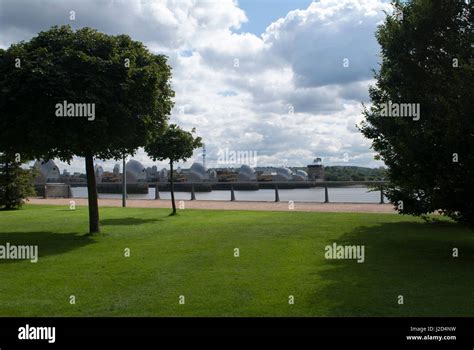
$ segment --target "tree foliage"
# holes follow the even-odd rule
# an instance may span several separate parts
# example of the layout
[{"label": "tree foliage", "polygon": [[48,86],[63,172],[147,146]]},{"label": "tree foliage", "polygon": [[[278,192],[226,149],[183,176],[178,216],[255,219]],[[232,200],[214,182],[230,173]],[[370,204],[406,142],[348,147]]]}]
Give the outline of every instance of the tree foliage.
[{"label": "tree foliage", "polygon": [[[174,94],[170,85],[171,71],[165,56],[151,54],[142,43],[133,40],[127,35],[110,36],[87,27],[74,32],[69,26],[55,27],[40,33],[29,41],[15,44],[0,53],[0,108],[2,115],[0,122],[0,150],[3,143],[20,153],[46,159],[59,158],[64,161],[70,161],[73,156],[85,157],[88,185],[91,232],[99,232],[98,221],[97,194],[93,169],[93,158],[106,159],[119,159],[125,154],[132,154],[165,125],[173,105],[172,98]],[[65,102],[75,104],[94,104],[95,118],[56,116],[57,105]]]},{"label": "tree foliage", "polygon": [[176,214],[176,209],[174,195],[173,166],[174,162],[185,161],[191,157],[196,148],[202,147],[202,141],[200,137],[194,137],[195,128],[190,132],[183,130],[178,125],[170,124],[162,134],[157,136],[145,146],[145,150],[149,157],[156,161],[157,160],[162,161],[168,159],[170,164],[170,175],[173,215]]},{"label": "tree foliage", "polygon": [[22,206],[27,198],[35,194],[33,183],[34,170],[28,169],[24,169],[21,167],[22,163],[19,159],[19,154],[15,154],[6,152],[2,152],[0,155],[0,208],[5,210],[18,209]]},{"label": "tree foliage", "polygon": [[[29,152],[33,151],[38,159],[46,153],[52,154],[49,158],[57,157],[63,160],[69,160],[74,156],[85,156],[91,153],[99,159],[119,158],[126,154],[132,154],[139,147],[144,145],[150,130],[160,129],[171,111],[173,92],[170,87],[171,69],[167,64],[165,56],[151,54],[141,42],[133,41],[128,35],[110,36],[89,28],[80,29],[75,32],[68,26],[60,26],[41,33],[29,41],[13,45],[0,55],[0,82],[1,86],[0,105],[2,112],[2,135],[9,144],[15,144],[18,152],[22,153],[21,146]],[[93,121],[78,117],[55,117],[56,105],[64,101],[75,103],[94,103],[96,116]],[[20,60],[21,67],[15,68],[16,59]],[[36,146],[31,149],[31,142]]]},{"label": "tree foliage", "polygon": [[385,180],[386,174],[386,170],[383,168],[370,168],[354,166],[324,166],[324,179],[327,181],[381,181]]},{"label": "tree foliage", "polygon": [[[394,1],[395,13],[387,17],[383,25],[379,27],[376,36],[381,48],[382,65],[375,77],[378,83],[370,89],[372,106],[364,111],[366,119],[361,128],[362,133],[372,141],[372,145],[388,168],[388,178],[392,182],[386,193],[389,199],[394,202],[401,213],[419,215],[439,210],[456,220],[474,223],[474,133],[472,92],[474,87],[473,52],[473,19],[472,4],[457,0],[414,0],[404,2]],[[385,117],[380,113],[389,102],[419,104],[421,118]]]}]

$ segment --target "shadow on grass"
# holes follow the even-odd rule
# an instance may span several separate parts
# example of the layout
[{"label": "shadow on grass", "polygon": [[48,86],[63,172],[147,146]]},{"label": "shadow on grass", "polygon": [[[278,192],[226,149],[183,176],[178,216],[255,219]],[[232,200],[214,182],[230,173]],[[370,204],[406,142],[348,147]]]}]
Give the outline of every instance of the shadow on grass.
[{"label": "shadow on grass", "polygon": [[143,219],[132,217],[127,218],[106,219],[100,220],[100,224],[105,226],[108,225],[136,225],[149,223],[153,223],[159,221],[163,221],[163,219]]},{"label": "shadow on grass", "polygon": [[[387,223],[370,227],[359,227],[334,242],[339,245],[363,245],[365,249],[365,262],[359,263],[355,260],[328,260],[328,264],[319,274],[327,284],[314,295],[314,300],[324,300],[328,307],[328,315],[333,316],[474,316],[474,311],[472,267],[474,264],[474,236],[473,231],[459,225],[450,223],[433,223],[402,222],[398,223]],[[453,257],[453,248],[459,249],[459,257]],[[398,305],[399,295],[403,296],[403,305]]]},{"label": "shadow on grass", "polygon": [[[12,246],[20,246],[24,245],[31,246],[37,246],[39,250],[37,250],[39,259],[48,256],[62,254],[90,244],[95,243],[95,241],[89,237],[75,233],[56,233],[42,231],[38,232],[22,232],[0,233],[0,245],[4,246],[8,243]],[[0,259],[0,263],[12,263],[25,261],[26,260],[14,259]]]}]

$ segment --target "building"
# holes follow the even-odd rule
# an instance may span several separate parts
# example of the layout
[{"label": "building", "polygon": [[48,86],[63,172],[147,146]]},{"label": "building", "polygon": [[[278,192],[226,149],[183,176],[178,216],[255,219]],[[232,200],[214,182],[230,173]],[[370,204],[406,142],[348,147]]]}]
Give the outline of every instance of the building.
[{"label": "building", "polygon": [[168,182],[169,177],[168,172],[169,171],[165,168],[164,168],[158,172],[158,178],[159,182]]},{"label": "building", "polygon": [[321,158],[318,158],[314,159],[313,163],[307,166],[308,170],[308,179],[311,181],[323,181],[324,179],[324,169],[323,167]]},{"label": "building", "polygon": [[308,176],[307,172],[306,172],[302,170],[297,170],[295,174],[293,174],[293,180],[296,181],[306,181],[308,180]]},{"label": "building", "polygon": [[206,169],[203,164],[199,163],[195,162],[197,163],[193,163],[191,167],[187,173],[187,181],[190,182],[203,182],[203,181],[208,179],[207,173]]},{"label": "building", "polygon": [[102,182],[102,179],[104,175],[104,171],[102,166],[96,164],[94,168],[94,171],[97,184],[98,183]]},{"label": "building", "polygon": [[42,159],[35,162],[34,167],[37,171],[37,175],[35,179],[35,184],[54,183],[58,183],[60,180],[60,173],[59,169],[56,165],[53,160],[46,161]]},{"label": "building", "polygon": [[155,182],[158,181],[159,175],[157,168],[157,166],[153,166],[151,167],[147,167],[146,170],[146,175],[147,181],[151,182]]},{"label": "building", "polygon": [[209,180],[214,182],[218,180],[217,171],[213,169],[212,169],[208,171]]},{"label": "building", "polygon": [[126,163],[126,169],[127,183],[147,182],[146,181],[147,179],[146,174],[146,170],[144,166],[138,161],[132,159]]},{"label": "building", "polygon": [[119,176],[120,174],[120,164],[116,163],[118,164],[115,164],[113,169],[113,173],[115,176]]},{"label": "building", "polygon": [[257,179],[257,177],[254,169],[247,165],[242,165],[238,172],[237,181],[242,182],[247,182],[256,181]]},{"label": "building", "polygon": [[219,182],[233,182],[237,181],[238,174],[233,168],[227,167],[222,167],[220,168],[216,168],[212,169],[216,172],[216,181]]},{"label": "building", "polygon": [[276,168],[276,173],[274,177],[274,181],[291,181],[292,179],[292,172],[291,170],[287,168],[282,167],[280,168]]}]

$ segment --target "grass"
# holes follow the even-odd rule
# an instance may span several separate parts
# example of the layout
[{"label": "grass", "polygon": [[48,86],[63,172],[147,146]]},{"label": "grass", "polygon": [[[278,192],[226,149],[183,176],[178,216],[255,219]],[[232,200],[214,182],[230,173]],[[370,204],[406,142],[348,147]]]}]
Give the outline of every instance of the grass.
[{"label": "grass", "polygon": [[[72,211],[66,207],[52,206],[25,206],[23,210],[0,212],[0,244],[38,244],[40,258],[36,264],[17,260],[0,260],[0,316],[474,316],[474,280],[472,270],[474,263],[474,237],[472,231],[450,222],[427,223],[415,218],[390,214],[226,211],[184,210],[172,218],[166,209],[101,208],[101,235],[88,237],[87,208],[82,207]],[[365,262],[360,264],[353,260],[328,260],[324,258],[324,247],[333,243],[365,245]],[[459,248],[459,258],[452,258],[453,247]],[[295,305],[288,305],[288,295],[294,295]],[[185,295],[185,305],[178,304],[179,295]],[[399,295],[405,297],[403,306],[396,303]],[[76,305],[69,304],[71,294],[76,297]],[[125,248],[130,248],[131,257],[124,257]],[[234,248],[239,248],[241,257],[234,257]]]}]

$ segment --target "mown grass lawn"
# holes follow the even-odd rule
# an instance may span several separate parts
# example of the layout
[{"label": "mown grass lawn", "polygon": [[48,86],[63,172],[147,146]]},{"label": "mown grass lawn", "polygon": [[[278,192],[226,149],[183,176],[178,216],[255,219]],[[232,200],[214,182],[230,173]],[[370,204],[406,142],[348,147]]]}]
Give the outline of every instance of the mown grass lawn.
[{"label": "mown grass lawn", "polygon": [[[27,206],[19,211],[0,212],[0,244],[38,244],[40,258],[36,264],[28,261],[0,260],[0,316],[474,316],[474,236],[471,230],[446,221],[434,224],[410,217],[390,214],[212,211],[188,210],[180,211],[178,217],[169,217],[167,209],[100,208],[102,232],[99,236],[88,236],[87,208],[78,208],[74,211],[58,206]],[[365,262],[360,264],[353,260],[326,260],[324,247],[333,243],[365,245]],[[452,258],[452,248],[459,248],[459,258]],[[185,295],[185,305],[179,305],[179,295]],[[398,295],[404,295],[404,305],[398,305]],[[132,256],[124,257],[124,248],[129,248]],[[71,294],[76,297],[76,305],[69,304]],[[234,257],[234,248],[239,248],[241,257]],[[287,303],[290,295],[294,296],[294,306]]]}]

